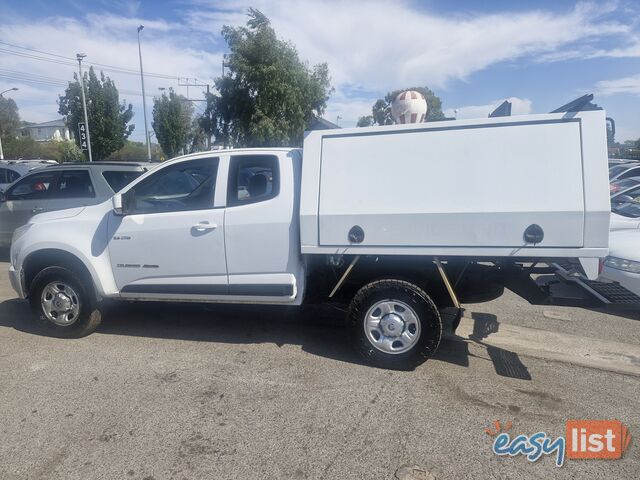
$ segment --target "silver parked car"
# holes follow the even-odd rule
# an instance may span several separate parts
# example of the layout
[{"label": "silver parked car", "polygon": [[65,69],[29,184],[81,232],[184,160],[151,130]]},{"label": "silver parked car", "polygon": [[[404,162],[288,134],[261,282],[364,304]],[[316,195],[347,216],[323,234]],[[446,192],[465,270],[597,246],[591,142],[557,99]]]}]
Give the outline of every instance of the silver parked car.
[{"label": "silver parked car", "polygon": [[12,234],[16,228],[27,223],[32,216],[39,213],[101,203],[110,197],[140,175],[157,164],[137,162],[79,162],[48,166],[32,171],[9,186],[4,193],[0,193],[0,247],[10,245]]},{"label": "silver parked car", "polygon": [[19,178],[32,170],[53,164],[59,164],[54,160],[0,160],[0,192],[4,191],[8,186]]}]

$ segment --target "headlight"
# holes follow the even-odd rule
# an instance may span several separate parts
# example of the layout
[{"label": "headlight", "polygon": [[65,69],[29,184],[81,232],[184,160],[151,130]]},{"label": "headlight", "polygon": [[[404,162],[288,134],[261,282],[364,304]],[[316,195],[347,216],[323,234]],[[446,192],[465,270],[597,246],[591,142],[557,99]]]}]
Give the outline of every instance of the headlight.
[{"label": "headlight", "polygon": [[631,260],[623,259],[615,257],[610,257],[605,258],[605,266],[616,269],[632,273],[640,274],[640,262]]},{"label": "headlight", "polygon": [[12,244],[18,241],[18,239],[22,237],[31,227],[32,226],[31,222],[17,228],[14,232],[12,238]]}]

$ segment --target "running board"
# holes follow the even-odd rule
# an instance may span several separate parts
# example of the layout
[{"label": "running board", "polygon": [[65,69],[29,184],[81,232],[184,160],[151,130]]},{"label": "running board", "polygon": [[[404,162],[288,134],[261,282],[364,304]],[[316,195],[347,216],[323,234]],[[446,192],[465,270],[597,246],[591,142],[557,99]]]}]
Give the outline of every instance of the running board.
[{"label": "running board", "polygon": [[576,284],[604,304],[609,305],[640,305],[640,297],[627,290],[619,284],[613,282],[609,283],[586,279],[581,273],[575,270],[568,270],[556,263],[552,264],[556,270],[555,274],[567,282]]}]

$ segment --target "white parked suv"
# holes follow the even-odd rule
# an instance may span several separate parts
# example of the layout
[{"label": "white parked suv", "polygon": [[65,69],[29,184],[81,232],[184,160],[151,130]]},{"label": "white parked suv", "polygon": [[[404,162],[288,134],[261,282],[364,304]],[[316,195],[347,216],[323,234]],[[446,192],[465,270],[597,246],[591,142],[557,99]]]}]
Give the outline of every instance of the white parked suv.
[{"label": "white parked suv", "polygon": [[605,261],[599,281],[614,282],[618,283],[627,290],[640,297],[640,230],[636,229],[625,229],[627,230],[612,231],[610,237],[610,252]]}]

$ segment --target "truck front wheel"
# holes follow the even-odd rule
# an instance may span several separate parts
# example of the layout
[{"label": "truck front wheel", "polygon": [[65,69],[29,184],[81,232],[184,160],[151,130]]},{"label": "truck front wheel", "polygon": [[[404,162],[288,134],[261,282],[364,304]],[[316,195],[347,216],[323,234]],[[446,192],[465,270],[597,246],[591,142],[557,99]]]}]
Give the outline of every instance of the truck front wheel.
[{"label": "truck front wheel", "polygon": [[65,268],[55,266],[46,268],[39,272],[34,279],[29,292],[31,307],[41,325],[47,333],[53,336],[67,338],[78,338],[92,333],[99,325],[101,321],[101,315],[90,283],[85,282],[73,272]]},{"label": "truck front wheel", "polygon": [[350,336],[358,352],[370,363],[381,368],[401,370],[411,370],[425,361],[435,353],[440,342],[442,331],[441,319],[435,304],[424,291],[415,285],[406,281],[389,279],[373,282],[361,288],[351,302],[347,320]]}]

